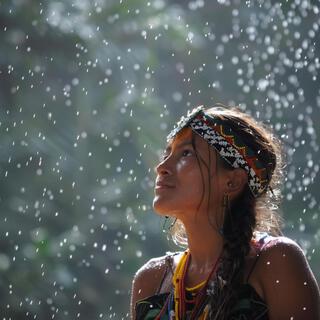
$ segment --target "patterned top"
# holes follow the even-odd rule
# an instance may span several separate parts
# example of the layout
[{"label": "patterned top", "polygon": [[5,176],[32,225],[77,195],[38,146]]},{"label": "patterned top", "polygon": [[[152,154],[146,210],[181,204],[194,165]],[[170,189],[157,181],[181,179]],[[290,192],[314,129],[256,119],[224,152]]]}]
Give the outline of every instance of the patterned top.
[{"label": "patterned top", "polygon": [[[232,311],[230,316],[230,320],[268,320],[268,309],[266,304],[257,293],[253,287],[248,283],[241,285],[239,293],[239,299],[237,303],[234,307]],[[155,295],[138,302],[136,306],[136,320],[154,320],[159,313],[165,303],[169,293],[163,293],[161,294]],[[161,320],[169,320],[167,313],[161,317]]]},{"label": "patterned top", "polygon": [[[261,298],[252,285],[246,282],[240,286],[238,293],[238,299],[231,311],[230,320],[268,320],[268,307],[264,300]],[[136,320],[154,320],[160,312],[167,301],[170,292],[158,294],[146,298],[137,302],[136,307]],[[260,245],[260,251],[265,241],[269,234],[263,233],[258,242]],[[160,320],[170,320],[167,313],[164,313]],[[247,278],[248,281],[250,275],[260,255],[258,255],[251,270]],[[205,320],[207,318],[202,314],[199,319]]]}]

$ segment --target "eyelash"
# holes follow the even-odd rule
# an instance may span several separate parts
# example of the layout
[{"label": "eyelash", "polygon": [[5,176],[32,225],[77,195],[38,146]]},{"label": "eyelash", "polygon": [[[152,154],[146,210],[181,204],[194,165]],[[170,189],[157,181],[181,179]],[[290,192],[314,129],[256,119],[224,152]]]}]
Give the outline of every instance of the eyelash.
[{"label": "eyelash", "polygon": [[[185,156],[189,156],[187,155],[192,154],[192,151],[188,149],[184,149],[186,150],[182,150],[182,155]],[[167,159],[169,155],[168,154],[164,154],[162,155],[160,160],[163,161]],[[187,153],[189,154],[185,155],[186,151]]]}]

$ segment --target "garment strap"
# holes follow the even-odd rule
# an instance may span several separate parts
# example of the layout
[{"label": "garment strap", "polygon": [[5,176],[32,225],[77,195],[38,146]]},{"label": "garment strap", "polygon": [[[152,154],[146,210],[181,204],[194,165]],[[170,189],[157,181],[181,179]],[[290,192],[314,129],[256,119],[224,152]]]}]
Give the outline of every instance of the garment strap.
[{"label": "garment strap", "polygon": [[270,236],[267,234],[263,235],[258,241],[259,244],[261,244],[259,251],[255,260],[248,274],[246,281],[247,284],[252,273],[258,261],[262,251],[264,247],[268,242],[267,242],[264,240]]},{"label": "garment strap", "polygon": [[248,283],[250,276],[251,275],[253,270],[254,270],[254,266],[255,267],[258,260],[260,256],[260,251],[257,255],[257,256],[253,264],[253,265],[250,270],[246,280],[246,283]]},{"label": "garment strap", "polygon": [[156,294],[160,294],[161,289],[169,271],[170,271],[173,276],[174,269],[173,271],[173,257],[178,254],[180,253],[178,252],[173,252],[175,253],[170,253],[166,255],[165,260],[165,269],[162,276],[160,283],[157,289]]}]

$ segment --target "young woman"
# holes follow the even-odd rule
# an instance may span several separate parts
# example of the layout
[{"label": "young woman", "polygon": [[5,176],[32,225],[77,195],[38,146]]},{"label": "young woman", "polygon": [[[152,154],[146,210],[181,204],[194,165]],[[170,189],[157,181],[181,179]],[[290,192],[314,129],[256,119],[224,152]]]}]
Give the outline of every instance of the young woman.
[{"label": "young woman", "polygon": [[174,130],[168,135],[168,144],[163,158],[156,168],[157,177],[155,187],[154,210],[161,215],[172,217],[175,222],[171,229],[175,242],[186,247],[184,252],[170,253],[163,257],[151,259],[136,273],[132,288],[131,311],[132,319],[204,319],[243,319],[298,320],[303,319],[320,320],[320,305],[319,290],[315,278],[301,249],[292,239],[282,236],[280,218],[276,212],[276,203],[279,198],[279,186],[282,182],[281,176],[282,168],[280,144],[270,130],[246,114],[236,109],[230,109],[219,106],[209,109],[198,107],[180,120]]}]

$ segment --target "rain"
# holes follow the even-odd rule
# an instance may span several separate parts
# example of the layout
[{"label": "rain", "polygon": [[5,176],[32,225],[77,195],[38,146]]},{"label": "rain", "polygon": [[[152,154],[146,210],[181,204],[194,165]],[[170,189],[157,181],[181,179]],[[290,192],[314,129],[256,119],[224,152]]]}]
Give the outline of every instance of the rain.
[{"label": "rain", "polygon": [[181,249],[174,244],[163,230],[164,219],[153,213],[152,204],[155,173],[154,168],[165,145],[165,137],[178,118],[197,105],[211,106],[218,102],[239,107],[271,127],[282,140],[287,164],[281,209],[285,222],[284,233],[301,245],[319,284],[320,278],[320,216],[319,179],[320,63],[319,29],[320,25],[320,2],[313,0],[276,1],[266,0],[249,1],[231,0],[206,1],[152,0],[45,1],[13,0],[0,2],[0,212],[0,319],[129,319],[131,281],[136,270],[150,258]]}]

